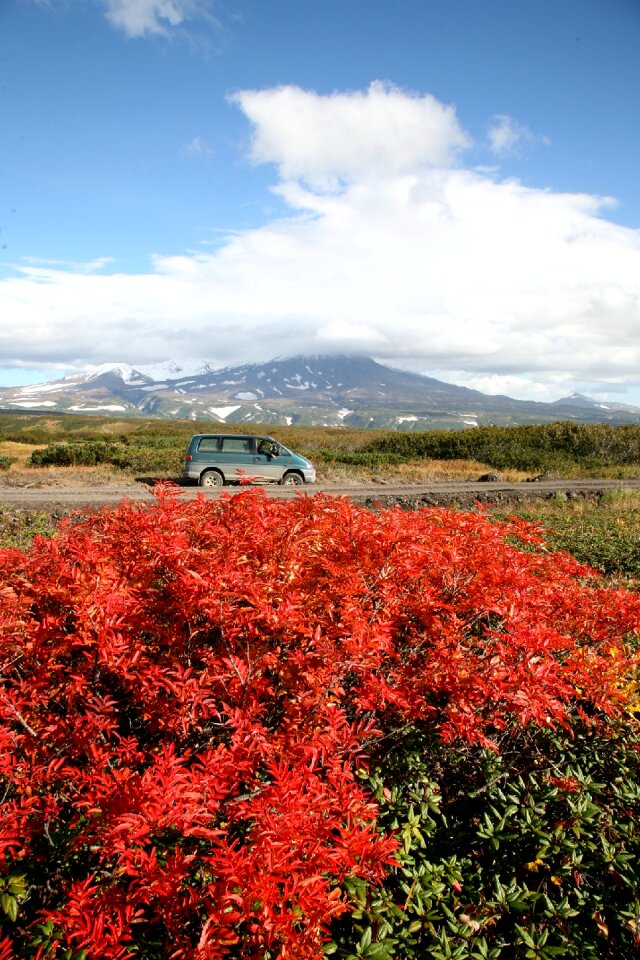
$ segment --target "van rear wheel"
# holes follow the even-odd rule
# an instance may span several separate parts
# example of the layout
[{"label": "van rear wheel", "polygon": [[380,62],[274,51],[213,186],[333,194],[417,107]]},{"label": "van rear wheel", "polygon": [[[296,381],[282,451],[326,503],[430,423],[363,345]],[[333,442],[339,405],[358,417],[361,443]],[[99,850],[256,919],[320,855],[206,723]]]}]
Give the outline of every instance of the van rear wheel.
[{"label": "van rear wheel", "polygon": [[298,473],[294,471],[291,471],[284,474],[282,481],[281,481],[283,485],[288,486],[298,486],[303,484],[303,480],[302,476]]},{"label": "van rear wheel", "polygon": [[207,470],[200,476],[199,485],[203,487],[220,487],[224,485],[224,477],[218,470]]}]

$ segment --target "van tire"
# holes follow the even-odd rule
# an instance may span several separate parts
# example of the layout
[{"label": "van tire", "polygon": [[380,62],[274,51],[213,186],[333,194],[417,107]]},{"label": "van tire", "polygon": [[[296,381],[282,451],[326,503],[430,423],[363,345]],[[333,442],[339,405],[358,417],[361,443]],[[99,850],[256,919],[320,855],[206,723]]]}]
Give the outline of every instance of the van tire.
[{"label": "van tire", "polygon": [[225,481],[223,475],[217,470],[206,470],[201,475],[199,479],[199,486],[206,487],[220,487],[224,485]]},{"label": "van tire", "polygon": [[289,471],[285,473],[281,481],[281,484],[287,486],[298,486],[303,484],[304,480],[300,473],[293,471]]}]

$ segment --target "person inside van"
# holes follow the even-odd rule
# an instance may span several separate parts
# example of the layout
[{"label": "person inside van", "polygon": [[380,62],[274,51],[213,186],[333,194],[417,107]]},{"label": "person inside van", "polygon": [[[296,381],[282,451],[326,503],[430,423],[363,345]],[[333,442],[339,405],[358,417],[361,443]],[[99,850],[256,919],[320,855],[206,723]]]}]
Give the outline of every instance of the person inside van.
[{"label": "person inside van", "polygon": [[269,440],[264,439],[259,442],[257,449],[258,453],[262,455],[275,456],[277,455],[277,446]]}]

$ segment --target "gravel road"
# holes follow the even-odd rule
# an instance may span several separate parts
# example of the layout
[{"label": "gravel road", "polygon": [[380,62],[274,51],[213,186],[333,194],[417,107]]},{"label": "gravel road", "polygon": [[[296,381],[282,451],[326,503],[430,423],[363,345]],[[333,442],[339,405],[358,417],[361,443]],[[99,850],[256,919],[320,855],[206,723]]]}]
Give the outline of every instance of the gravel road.
[{"label": "gravel road", "polygon": [[[606,491],[624,488],[640,489],[640,478],[631,480],[546,480],[516,483],[490,482],[442,482],[427,484],[372,483],[365,485],[329,485],[317,484],[300,488],[265,486],[268,496],[286,499],[302,494],[309,496],[319,493],[348,497],[355,502],[370,506],[377,504],[388,506],[396,504],[409,508],[456,503],[462,506],[470,506],[475,502],[504,504],[515,503],[527,498],[544,498],[562,494],[568,498],[598,498]],[[152,485],[132,482],[115,486],[96,486],[68,487],[64,486],[0,487],[0,505],[16,509],[65,513],[77,508],[116,504],[124,498],[149,502],[153,498]],[[236,494],[246,488],[231,486],[226,488],[203,491],[196,487],[181,487],[181,496],[192,497],[200,494],[213,499],[223,496]]]}]

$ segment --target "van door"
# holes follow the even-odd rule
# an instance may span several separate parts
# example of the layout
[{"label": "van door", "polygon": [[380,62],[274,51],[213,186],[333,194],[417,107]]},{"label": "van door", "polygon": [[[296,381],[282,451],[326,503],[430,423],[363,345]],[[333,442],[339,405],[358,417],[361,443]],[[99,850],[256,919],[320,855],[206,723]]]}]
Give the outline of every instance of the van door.
[{"label": "van door", "polygon": [[218,456],[220,467],[227,479],[237,481],[244,477],[253,478],[256,474],[254,460],[256,455],[254,438],[248,437],[223,436]]},{"label": "van door", "polygon": [[254,475],[263,482],[277,482],[281,479],[284,467],[282,454],[284,450],[278,444],[273,441],[263,438],[258,437],[256,440],[256,453],[254,457]]}]

